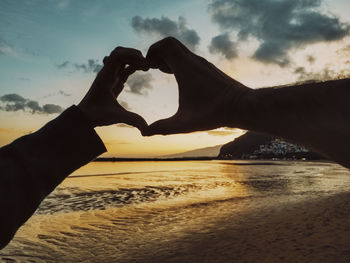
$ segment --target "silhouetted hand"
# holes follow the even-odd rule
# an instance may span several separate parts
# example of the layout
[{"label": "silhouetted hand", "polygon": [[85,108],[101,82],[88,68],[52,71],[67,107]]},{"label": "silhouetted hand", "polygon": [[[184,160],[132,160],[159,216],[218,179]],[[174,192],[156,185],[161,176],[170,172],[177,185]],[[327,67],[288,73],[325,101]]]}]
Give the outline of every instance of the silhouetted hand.
[{"label": "silhouetted hand", "polygon": [[123,89],[125,81],[130,74],[136,70],[147,70],[148,68],[146,61],[141,52],[135,49],[119,47],[118,46],[109,56],[104,58],[104,66],[98,74],[93,83],[90,89],[78,106],[90,121],[93,126],[104,126],[119,123],[125,123],[137,127],[142,133],[148,125],[143,118],[135,113],[128,111],[121,106],[116,99]]},{"label": "silhouetted hand", "polygon": [[239,106],[241,97],[252,90],[228,76],[206,60],[190,51],[180,42],[174,38],[168,37],[152,45],[149,49],[146,58],[149,64],[150,68],[155,68],[167,73],[174,74],[178,84],[179,92],[179,106],[175,115],[167,119],[157,121],[150,125],[147,131],[147,135],[185,133],[212,129],[227,126],[234,127],[240,117]]}]

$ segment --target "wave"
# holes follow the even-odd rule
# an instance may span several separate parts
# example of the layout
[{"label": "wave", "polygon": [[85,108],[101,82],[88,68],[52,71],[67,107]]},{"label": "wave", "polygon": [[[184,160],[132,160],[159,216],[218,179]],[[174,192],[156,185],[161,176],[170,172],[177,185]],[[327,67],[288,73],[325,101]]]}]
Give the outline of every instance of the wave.
[{"label": "wave", "polygon": [[68,188],[58,189],[44,200],[35,214],[51,214],[59,212],[84,211],[93,210],[104,210],[109,207],[121,207],[126,205],[143,203],[144,202],[150,202],[162,199],[166,199],[184,195],[190,191],[194,191],[201,187],[190,184],[189,185],[173,186],[164,186],[160,187],[152,186],[146,186],[142,188],[129,188],[131,189],[121,188],[116,190],[86,191],[83,192],[76,188],[66,189]]}]

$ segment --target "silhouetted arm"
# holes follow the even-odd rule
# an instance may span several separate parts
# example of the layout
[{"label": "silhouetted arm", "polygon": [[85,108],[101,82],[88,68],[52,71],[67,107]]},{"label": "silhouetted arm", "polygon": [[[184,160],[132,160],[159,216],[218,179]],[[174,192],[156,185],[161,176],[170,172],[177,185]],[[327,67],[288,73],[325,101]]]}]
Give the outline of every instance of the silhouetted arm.
[{"label": "silhouetted arm", "polygon": [[102,142],[95,132],[93,127],[109,125],[117,123],[125,123],[135,126],[142,132],[147,125],[142,117],[123,108],[116,99],[122,90],[125,79],[121,76],[128,75],[124,72],[130,72],[125,65],[132,65],[132,69],[145,69],[145,60],[140,51],[133,49],[118,47],[104,61],[104,66],[98,74],[88,92],[78,106],[72,106],[55,119],[33,134],[21,137],[12,143],[0,149],[0,249],[7,245],[21,225],[33,214],[44,198],[72,172],[95,158],[106,150]]},{"label": "silhouetted arm", "polygon": [[21,137],[10,144],[0,149],[0,214],[0,249],[6,246],[18,229],[35,211],[43,199],[73,171],[86,164],[102,153],[106,151],[104,145],[94,130],[90,123],[76,106],[72,106],[55,119],[36,132],[32,134]]},{"label": "silhouetted arm", "polygon": [[280,137],[304,145],[326,157],[350,168],[350,80],[348,79],[279,88],[269,88],[254,90],[247,87],[233,79],[218,69],[211,63],[187,49],[182,43],[172,37],[168,37],[152,45],[149,49],[146,58],[149,62],[151,68],[157,68],[166,73],[174,74],[178,83],[179,93],[179,107],[175,115],[169,118],[154,122],[149,127],[146,135],[185,133],[213,129],[226,126],[256,131]]},{"label": "silhouetted arm", "polygon": [[231,105],[236,108],[239,108],[241,119],[232,123],[228,122],[226,126],[237,127],[269,134],[287,139],[293,142],[301,144],[347,167],[350,167],[350,105],[349,101],[350,97],[350,79],[344,79],[317,83],[311,83],[279,88],[266,88],[249,91],[237,101],[235,106]]}]

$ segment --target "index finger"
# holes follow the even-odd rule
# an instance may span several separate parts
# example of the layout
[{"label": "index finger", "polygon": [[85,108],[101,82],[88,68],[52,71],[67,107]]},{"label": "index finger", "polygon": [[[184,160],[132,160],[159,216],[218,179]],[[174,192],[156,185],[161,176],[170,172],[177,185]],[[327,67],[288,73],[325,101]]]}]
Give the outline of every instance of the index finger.
[{"label": "index finger", "polygon": [[177,70],[185,66],[189,56],[193,53],[185,47],[180,41],[175,38],[171,37],[167,37],[153,44],[149,49],[147,53],[146,58],[151,68],[157,68],[164,72],[169,73],[176,73]]},{"label": "index finger", "polygon": [[118,46],[118,47],[113,50],[109,56],[109,57],[104,59],[105,65],[106,67],[111,69],[111,70],[115,69],[114,70],[122,68],[122,69],[127,65],[133,66],[135,69],[140,70],[146,70],[150,67],[148,67],[148,63],[145,58],[139,50],[131,48],[127,48]]},{"label": "index finger", "polygon": [[[99,73],[103,80],[110,84],[115,83],[115,80],[119,78],[119,76],[124,69],[126,65],[131,65],[137,69],[141,69],[143,70],[148,69],[148,64],[146,60],[140,51],[136,49],[130,48],[118,47],[113,50],[109,56],[103,59],[104,66]],[[111,85],[106,85],[106,87],[111,87]]]}]

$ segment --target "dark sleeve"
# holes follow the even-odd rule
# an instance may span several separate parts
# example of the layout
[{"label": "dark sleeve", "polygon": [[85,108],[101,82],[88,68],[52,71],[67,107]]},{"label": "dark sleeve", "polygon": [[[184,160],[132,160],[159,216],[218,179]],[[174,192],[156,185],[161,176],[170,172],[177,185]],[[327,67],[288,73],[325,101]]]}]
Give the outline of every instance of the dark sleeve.
[{"label": "dark sleeve", "polygon": [[32,134],[24,136],[5,146],[0,149],[0,249],[7,245],[18,229],[35,211],[43,199],[72,172],[91,161],[99,155],[106,151],[106,148],[92,127],[84,117],[82,113],[76,106],[72,106],[55,119],[46,124],[43,128]]}]

